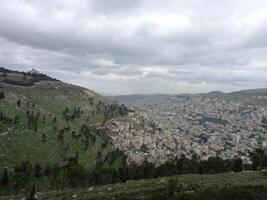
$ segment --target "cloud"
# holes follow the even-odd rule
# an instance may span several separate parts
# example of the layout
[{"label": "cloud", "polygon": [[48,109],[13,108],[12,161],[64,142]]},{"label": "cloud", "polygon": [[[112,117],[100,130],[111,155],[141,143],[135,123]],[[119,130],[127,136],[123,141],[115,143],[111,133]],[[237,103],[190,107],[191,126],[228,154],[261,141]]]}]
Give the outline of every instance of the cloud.
[{"label": "cloud", "polygon": [[168,93],[189,92],[202,92],[221,89],[228,91],[240,89],[266,86],[267,68],[267,41],[266,37],[267,31],[267,2],[262,0],[250,1],[216,1],[210,0],[188,1],[180,0],[168,1],[156,0],[134,1],[116,0],[107,1],[101,0],[55,0],[41,1],[15,0],[11,3],[7,0],[2,0],[0,6],[0,64],[12,68],[24,70],[34,67],[56,77],[72,83],[81,84],[104,94],[164,92]]}]

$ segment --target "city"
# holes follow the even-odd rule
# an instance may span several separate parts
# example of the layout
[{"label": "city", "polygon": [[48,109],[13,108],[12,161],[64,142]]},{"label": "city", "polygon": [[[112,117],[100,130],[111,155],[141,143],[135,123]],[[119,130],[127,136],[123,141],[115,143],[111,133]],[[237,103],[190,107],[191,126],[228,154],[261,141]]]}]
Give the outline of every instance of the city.
[{"label": "city", "polygon": [[[258,104],[256,100],[266,100],[266,94],[260,94],[240,97],[236,94],[228,95],[223,95],[215,93],[200,95],[183,95],[171,96],[163,98],[146,98],[127,103],[137,111],[132,118],[132,122],[124,123],[117,121],[113,121],[112,133],[111,137],[115,146],[126,152],[129,157],[129,161],[140,163],[146,159],[151,162],[159,164],[167,160],[183,154],[190,158],[194,152],[202,159],[207,159],[212,156],[219,156],[225,159],[231,159],[240,156],[245,163],[250,163],[249,154],[256,148],[267,148],[267,130],[263,123],[267,115],[267,109],[266,104]],[[138,130],[138,125],[136,129],[134,124],[146,124],[146,130]],[[143,123],[146,121],[151,121],[159,127],[154,129],[151,123]]]}]

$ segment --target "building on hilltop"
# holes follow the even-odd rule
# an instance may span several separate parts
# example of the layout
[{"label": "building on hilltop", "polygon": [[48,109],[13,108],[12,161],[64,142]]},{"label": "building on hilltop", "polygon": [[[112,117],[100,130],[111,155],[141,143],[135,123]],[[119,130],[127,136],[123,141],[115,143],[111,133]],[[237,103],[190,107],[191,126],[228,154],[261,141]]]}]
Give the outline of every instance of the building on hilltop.
[{"label": "building on hilltop", "polygon": [[40,72],[33,68],[31,70],[26,73],[30,74],[40,74]]}]

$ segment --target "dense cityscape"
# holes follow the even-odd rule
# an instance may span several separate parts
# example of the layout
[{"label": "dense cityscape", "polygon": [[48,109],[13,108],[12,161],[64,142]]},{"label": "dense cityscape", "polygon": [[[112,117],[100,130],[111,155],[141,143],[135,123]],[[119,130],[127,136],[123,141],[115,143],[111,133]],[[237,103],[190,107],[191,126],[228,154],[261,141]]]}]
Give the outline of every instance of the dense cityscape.
[{"label": "dense cityscape", "polygon": [[[212,93],[203,95],[185,95],[171,96],[163,98],[146,98],[137,100],[132,102],[128,102],[128,105],[135,109],[136,113],[132,118],[133,122],[124,123],[114,120],[112,131],[112,139],[115,146],[128,153],[129,161],[133,161],[139,163],[146,159],[151,162],[159,164],[169,159],[183,154],[189,157],[194,153],[198,154],[201,159],[207,159],[212,156],[219,156],[225,159],[231,159],[240,156],[245,163],[250,163],[249,154],[256,148],[264,148],[267,146],[265,120],[267,114],[267,110],[265,104],[254,104],[258,100],[263,100],[267,98],[261,95],[243,96],[237,99],[233,98],[234,94],[229,96],[223,95],[219,93]],[[146,129],[142,130],[133,124],[145,125]],[[143,123],[147,121],[155,123]]]}]

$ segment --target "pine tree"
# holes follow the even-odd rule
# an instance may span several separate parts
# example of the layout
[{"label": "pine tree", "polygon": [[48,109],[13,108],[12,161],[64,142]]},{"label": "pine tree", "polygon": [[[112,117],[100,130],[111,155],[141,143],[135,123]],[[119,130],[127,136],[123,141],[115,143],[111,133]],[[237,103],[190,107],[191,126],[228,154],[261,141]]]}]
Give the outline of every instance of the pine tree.
[{"label": "pine tree", "polygon": [[37,163],[35,166],[35,171],[34,175],[36,178],[40,178],[42,175],[42,170],[41,166]]},{"label": "pine tree", "polygon": [[5,95],[4,97],[4,92],[0,92],[0,100],[3,99],[4,99]]},{"label": "pine tree", "polygon": [[99,150],[97,153],[96,160],[96,168],[100,167],[103,163],[102,154]]},{"label": "pine tree", "polygon": [[35,184],[33,184],[31,189],[29,198],[26,199],[29,200],[36,200],[35,195],[36,191],[35,190]]},{"label": "pine tree", "polygon": [[9,177],[7,168],[4,168],[3,173],[1,180],[1,185],[5,187],[7,187],[9,184]]},{"label": "pine tree", "polygon": [[52,123],[55,123],[53,124],[57,123],[57,118],[55,116],[54,119],[53,118]]},{"label": "pine tree", "polygon": [[233,171],[236,172],[241,172],[243,169],[243,164],[242,159],[238,158],[237,158],[233,160]]},{"label": "pine tree", "polygon": [[35,123],[34,126],[34,131],[36,134],[37,130],[37,123]]},{"label": "pine tree", "polygon": [[51,173],[51,169],[49,164],[47,165],[46,166],[44,170],[44,175],[48,177],[48,175],[49,177]]},{"label": "pine tree", "polygon": [[20,98],[17,102],[17,107],[21,107],[21,101]]},{"label": "pine tree", "polygon": [[43,117],[42,120],[44,124],[46,121],[46,116],[47,115],[43,114]]},{"label": "pine tree", "polygon": [[46,142],[47,141],[47,137],[46,134],[43,134],[42,137],[42,142]]},{"label": "pine tree", "polygon": [[17,124],[19,121],[20,117],[17,115],[15,115],[14,120],[14,124]]}]

